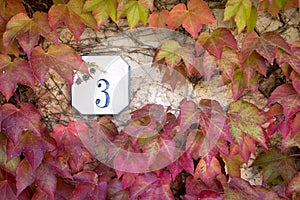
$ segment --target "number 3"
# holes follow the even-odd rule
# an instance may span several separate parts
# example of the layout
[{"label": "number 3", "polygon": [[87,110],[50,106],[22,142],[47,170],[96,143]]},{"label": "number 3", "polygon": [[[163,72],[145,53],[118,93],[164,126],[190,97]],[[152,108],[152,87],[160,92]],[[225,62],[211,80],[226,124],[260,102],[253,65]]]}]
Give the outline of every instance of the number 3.
[{"label": "number 3", "polygon": [[101,93],[104,93],[105,95],[105,103],[102,107],[100,104],[101,100],[99,98],[95,100],[97,101],[95,102],[97,107],[101,108],[105,108],[108,107],[108,106],[110,102],[110,97],[107,91],[107,90],[109,87],[109,82],[105,79],[99,79],[97,83],[97,87],[101,89]]}]

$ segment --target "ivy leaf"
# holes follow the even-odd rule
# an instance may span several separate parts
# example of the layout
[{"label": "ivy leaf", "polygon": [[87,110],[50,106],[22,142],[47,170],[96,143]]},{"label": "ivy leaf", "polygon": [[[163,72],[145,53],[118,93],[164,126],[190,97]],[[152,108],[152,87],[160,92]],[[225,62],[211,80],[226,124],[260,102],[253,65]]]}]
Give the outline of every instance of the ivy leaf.
[{"label": "ivy leaf", "polygon": [[154,12],[150,14],[152,15],[150,15],[148,20],[149,26],[156,29],[159,28],[165,28],[166,26],[167,20],[169,13],[169,11],[167,10],[162,10],[159,12]]},{"label": "ivy leaf", "polygon": [[232,89],[233,99],[236,100],[241,96],[247,87],[247,78],[243,72],[242,69],[238,68],[234,71],[232,78]]},{"label": "ivy leaf", "polygon": [[246,59],[242,64],[242,68],[246,76],[248,81],[248,85],[250,85],[251,81],[253,78],[256,72],[257,71],[265,76],[266,76],[267,71],[267,67],[264,58],[257,53],[255,52],[253,52],[250,56],[246,58]]},{"label": "ivy leaf", "polygon": [[[192,0],[188,2],[187,6],[187,8],[185,4],[181,3],[176,5],[170,12],[167,21],[169,28],[173,30],[177,28],[181,25],[195,38],[197,36],[201,29],[203,24],[210,24],[215,23],[215,19],[212,14],[206,2],[202,0]],[[199,12],[201,12],[200,16]]]},{"label": "ivy leaf", "polygon": [[19,141],[16,145],[12,144],[8,144],[11,142],[8,139],[7,146],[10,147],[7,152],[8,157],[8,161],[13,158],[17,156],[20,156],[22,152],[28,161],[32,167],[34,171],[40,164],[41,163],[44,156],[44,152],[54,150],[55,147],[51,144],[47,142],[44,138],[40,137],[37,136],[29,132],[23,132],[20,137]]},{"label": "ivy leaf", "polygon": [[153,11],[153,4],[154,0],[140,0],[141,2],[142,3],[150,9],[150,11]]},{"label": "ivy leaf", "polygon": [[48,23],[48,14],[41,12],[35,12],[31,19],[24,13],[20,13],[11,18],[9,22],[7,23],[6,30],[3,36],[4,47],[8,48],[11,45],[15,38],[17,39],[20,45],[24,50],[29,57],[32,50],[38,43],[40,35],[47,39],[49,41],[54,43],[58,46],[58,36],[56,32],[52,31]]},{"label": "ivy leaf", "polygon": [[116,178],[109,182],[108,188],[108,192],[107,197],[108,199],[125,200],[129,199],[129,190],[123,190],[122,187],[122,182],[118,179]]},{"label": "ivy leaf", "polygon": [[78,199],[95,199],[104,200],[106,199],[107,191],[107,183],[105,182],[99,182],[98,184],[98,176],[95,172],[91,171],[86,171],[88,172],[80,172],[74,175],[74,180],[78,182],[78,183],[75,187],[70,198],[71,199],[73,200]]},{"label": "ivy leaf", "polygon": [[299,75],[300,73],[300,46],[295,45],[291,45],[291,53],[284,51],[286,50],[278,49],[277,51],[276,60],[279,65],[283,68],[285,63],[288,63]]},{"label": "ivy leaf", "polygon": [[31,104],[27,103],[22,104],[20,108],[17,108],[13,105],[8,103],[3,105],[0,108],[0,119],[2,131],[4,131],[6,135],[9,139],[13,141],[14,144],[17,144],[19,142],[21,134],[26,131],[30,131],[32,133],[37,136],[41,136],[41,132],[40,115],[39,111]]},{"label": "ivy leaf", "polygon": [[277,102],[281,103],[283,107],[284,115],[286,119],[287,120],[300,110],[300,96],[294,89],[292,85],[287,83],[276,88],[272,93],[269,99],[268,98],[267,106],[275,102]]},{"label": "ivy leaf", "polygon": [[162,170],[160,174],[148,173],[142,174],[137,177],[135,182],[133,186],[130,189],[130,198],[133,199],[162,199],[173,200],[174,198],[170,189],[171,177],[169,173]]},{"label": "ivy leaf", "polygon": [[267,117],[266,117],[264,112],[258,108],[253,104],[249,103],[245,101],[237,100],[239,101],[234,102],[229,105],[228,113],[229,121],[228,123],[230,132],[231,132],[232,138],[238,143],[236,144],[242,145],[243,141],[243,135],[246,134],[250,135],[251,137],[260,143],[263,147],[267,148],[263,129],[261,126],[267,121]]},{"label": "ivy leaf", "polygon": [[263,187],[259,186],[254,186],[250,185],[250,183],[240,178],[234,177],[230,180],[228,186],[225,186],[225,193],[224,198],[227,199],[235,200],[244,199],[261,199],[284,200],[285,198],[278,196],[278,194]]},{"label": "ivy leaf", "polygon": [[173,180],[175,180],[176,176],[184,169],[189,173],[193,175],[194,175],[194,163],[192,158],[190,152],[184,152],[179,158],[179,159],[169,165],[168,166],[169,169],[172,176]]},{"label": "ivy leaf", "polygon": [[1,131],[0,136],[0,167],[6,171],[14,175],[16,175],[16,171],[18,166],[20,162],[20,158],[18,157],[13,158],[8,161],[7,156],[7,148],[6,143],[7,139],[3,133]]},{"label": "ivy leaf", "polygon": [[249,32],[255,28],[258,15],[258,14],[257,10],[255,6],[252,6],[250,16],[248,20],[247,21],[247,32]]},{"label": "ivy leaf", "polygon": [[[59,149],[58,154],[62,154],[63,157],[66,157],[66,159],[69,163],[73,163],[76,165],[72,167],[72,164],[71,167],[74,168],[79,164],[80,159],[84,156],[83,151],[84,146],[82,143],[78,135],[79,134],[78,129],[79,126],[74,121],[70,121],[72,122],[69,122],[68,126],[66,127],[62,125],[56,126],[53,131],[52,136],[56,141],[57,143],[57,148]],[[85,134],[84,132],[80,132],[80,134]]]},{"label": "ivy leaf", "polygon": [[173,91],[174,91],[177,85],[178,84],[182,83],[182,84],[186,83],[187,78],[186,76],[187,74],[184,66],[183,65],[179,65],[175,66],[174,70],[171,74],[169,68],[168,70],[168,67],[164,73],[163,77],[161,81],[163,83],[168,83],[171,87]]},{"label": "ivy leaf", "polygon": [[233,80],[233,76],[235,67],[240,66],[239,54],[236,51],[236,50],[226,47],[222,49],[223,50],[221,58],[217,60],[217,64],[219,68],[220,68],[224,75],[225,75],[231,80]]},{"label": "ivy leaf", "polygon": [[109,17],[115,22],[117,22],[117,0],[89,0],[85,2],[83,10],[86,12],[90,12],[91,11],[97,22],[97,26],[98,28],[108,20],[108,16]]},{"label": "ivy leaf", "polygon": [[162,60],[166,63],[169,69],[171,74],[173,73],[174,69],[179,63],[182,59],[187,69],[188,73],[191,74],[193,67],[195,64],[195,58],[193,52],[193,50],[187,47],[182,47],[177,41],[171,40],[167,40],[169,41],[164,42],[160,48],[159,49],[154,58],[154,62],[158,62]]},{"label": "ivy leaf", "polygon": [[8,181],[9,180],[3,180],[1,181],[0,182],[0,187],[1,197],[3,200],[8,199],[12,200],[16,200],[18,199],[16,195],[10,185]]},{"label": "ivy leaf", "polygon": [[48,13],[49,17],[49,24],[52,29],[53,30],[60,26],[63,22],[65,24],[74,36],[77,43],[85,28],[85,23],[93,28],[97,28],[96,23],[91,13],[89,13],[83,12],[84,0],[71,0],[66,4],[54,4],[50,9]]},{"label": "ivy leaf", "polygon": [[144,26],[146,25],[148,17],[149,9],[145,4],[140,1],[131,0],[126,3],[118,13],[118,18],[125,16],[127,17],[128,23],[131,29],[137,26],[139,22],[142,22]]},{"label": "ivy leaf", "polygon": [[273,148],[268,151],[268,152],[260,154],[254,161],[252,165],[255,166],[259,166],[263,168],[263,183],[265,184],[269,183],[280,175],[286,184],[290,182],[290,181],[294,176],[297,172],[294,160],[290,157],[286,155],[283,153],[278,149]]},{"label": "ivy leaf", "polygon": [[221,58],[224,47],[229,47],[233,49],[238,50],[237,42],[231,31],[225,28],[216,28],[212,33],[210,37],[206,32],[201,33],[197,40],[197,43],[201,44],[203,47],[213,55],[219,59]]},{"label": "ivy leaf", "polygon": [[17,195],[18,195],[25,189],[35,181],[35,178],[32,167],[31,166],[27,160],[28,159],[23,159],[20,163],[16,172],[16,179]]},{"label": "ivy leaf", "polygon": [[34,182],[37,186],[40,189],[46,193],[52,199],[54,199],[54,195],[56,188],[57,179],[54,172],[46,163],[42,163],[35,171],[33,171],[31,166],[27,160],[23,159],[19,166],[18,166],[16,178],[17,184],[16,182],[18,193],[19,195],[23,190]]},{"label": "ivy leaf", "polygon": [[227,157],[229,156],[221,155],[225,163],[229,177],[241,177],[241,169],[240,171],[241,166],[244,162],[240,155],[237,155],[239,154],[233,156]]},{"label": "ivy leaf", "polygon": [[32,70],[29,66],[28,62],[23,59],[19,58],[15,58],[13,61],[9,56],[0,54],[0,85],[1,85],[0,89],[1,93],[5,96],[6,100],[10,100],[9,99],[13,94],[15,90],[18,83],[30,86],[32,88],[36,87],[35,86],[35,82],[34,77]]},{"label": "ivy leaf", "polygon": [[214,72],[217,67],[216,58],[206,51],[205,52],[203,58],[203,71],[205,76],[207,80],[211,80],[210,79],[214,73]]},{"label": "ivy leaf", "polygon": [[19,13],[26,13],[26,11],[23,4],[18,0],[5,0],[0,2],[0,18],[3,18],[3,20],[7,21],[12,17],[18,14]]},{"label": "ivy leaf", "polygon": [[293,88],[296,90],[299,95],[300,95],[300,76],[297,72],[293,71],[292,72],[291,76]]},{"label": "ivy leaf", "polygon": [[234,17],[234,19],[236,23],[238,30],[238,34],[239,32],[240,34],[247,24],[247,20],[248,22],[250,20],[252,4],[250,0],[229,0],[226,4],[225,6],[224,19],[222,20],[226,21]]},{"label": "ivy leaf", "polygon": [[88,69],[85,63],[80,56],[76,53],[74,49],[62,43],[59,47],[55,45],[51,45],[46,53],[40,46],[35,47],[32,52],[30,60],[33,70],[40,83],[43,84],[46,73],[48,72],[50,68],[54,70],[63,78],[68,81],[69,85],[72,85],[73,81],[73,70],[79,70],[83,72],[88,73]]},{"label": "ivy leaf", "polygon": [[289,45],[281,36],[274,32],[265,32],[259,37],[254,31],[250,31],[252,32],[247,33],[243,40],[241,52],[243,61],[255,51],[258,53],[263,57],[268,60],[269,63],[272,64],[277,52],[278,47],[282,49],[288,53],[291,53],[291,49]]},{"label": "ivy leaf", "polygon": [[199,112],[197,111],[197,107],[195,103],[193,101],[189,101],[185,99],[183,99],[180,104],[180,113],[178,117],[179,124],[180,128],[180,132],[184,132],[191,127],[191,125],[200,123],[199,122]]},{"label": "ivy leaf", "polygon": [[211,161],[209,167],[203,159],[200,160],[196,168],[194,178],[199,178],[209,187],[213,184],[216,177],[218,175],[221,173],[221,167],[218,160],[214,157],[213,157]]},{"label": "ivy leaf", "polygon": [[290,194],[300,192],[300,173],[298,173],[289,183],[287,189],[287,193]]}]

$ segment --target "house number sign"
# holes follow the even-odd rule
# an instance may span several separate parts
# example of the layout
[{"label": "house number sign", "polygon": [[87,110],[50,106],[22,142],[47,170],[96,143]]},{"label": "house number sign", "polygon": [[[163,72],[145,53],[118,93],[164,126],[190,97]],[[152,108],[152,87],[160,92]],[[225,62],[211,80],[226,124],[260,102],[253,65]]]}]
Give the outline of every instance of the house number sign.
[{"label": "house number sign", "polygon": [[72,106],[82,114],[91,115],[99,115],[118,114],[130,104],[130,67],[122,57],[118,55],[89,55],[87,56],[82,56],[83,60],[87,63],[89,69],[90,75],[78,72],[74,75],[74,83],[72,86]]}]

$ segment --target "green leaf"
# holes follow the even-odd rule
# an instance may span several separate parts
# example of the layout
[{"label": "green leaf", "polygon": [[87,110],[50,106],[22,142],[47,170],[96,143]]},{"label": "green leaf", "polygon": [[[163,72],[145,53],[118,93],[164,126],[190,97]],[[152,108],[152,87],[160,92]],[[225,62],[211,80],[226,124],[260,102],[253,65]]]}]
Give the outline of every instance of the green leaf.
[{"label": "green leaf", "polygon": [[50,26],[52,29],[56,29],[58,27],[63,23],[65,24],[74,36],[77,42],[82,34],[85,28],[85,24],[95,29],[97,28],[96,22],[91,13],[84,12],[83,9],[84,4],[84,0],[71,0],[66,4],[56,4],[51,7],[48,13],[49,17],[49,22]]},{"label": "green leaf", "polygon": [[238,30],[238,34],[239,32],[240,34],[247,24],[247,22],[249,19],[251,15],[251,10],[252,4],[250,0],[228,0],[225,7],[224,18],[223,20],[226,21],[234,17],[234,19],[236,23]]},{"label": "green leaf", "polygon": [[297,172],[295,163],[294,159],[286,155],[279,150],[280,149],[273,148],[268,151],[261,154],[256,158],[252,165],[255,166],[259,166],[263,168],[263,183],[265,184],[269,183],[280,175],[286,184],[288,184]]},{"label": "green leaf", "polygon": [[252,6],[251,13],[249,19],[247,21],[247,32],[252,31],[250,30],[254,30],[254,28],[255,28],[258,15],[258,14],[257,10],[255,6]]},{"label": "green leaf", "polygon": [[131,0],[132,1],[128,1],[124,6],[118,13],[118,19],[121,17],[126,16],[128,21],[128,23],[131,29],[135,27],[140,23],[138,22],[142,22],[145,27],[148,18],[149,8],[139,1]]},{"label": "green leaf", "polygon": [[167,21],[169,28],[173,30],[177,28],[181,25],[195,38],[198,34],[201,29],[203,24],[210,24],[215,23],[215,19],[210,10],[206,2],[202,0],[190,0],[188,3],[187,8],[185,4],[181,3],[176,5],[170,12]]},{"label": "green leaf", "polygon": [[100,28],[100,26],[106,22],[109,16],[116,24],[117,22],[117,0],[87,0],[84,5],[84,11],[88,12],[92,11],[92,13],[95,18],[97,22],[97,27]]},{"label": "green leaf", "polygon": [[159,49],[154,58],[154,62],[158,62],[162,60],[164,60],[167,65],[169,69],[171,75],[173,72],[175,67],[179,64],[182,59],[189,73],[191,73],[195,64],[195,58],[193,52],[193,50],[189,48],[180,46],[180,45],[177,41],[171,40],[167,40],[169,41],[164,42],[160,48]]},{"label": "green leaf", "polygon": [[229,105],[228,113],[229,121],[228,123],[231,134],[233,139],[240,145],[242,145],[244,136],[242,135],[247,134],[251,136],[251,137],[257,141],[263,146],[267,148],[266,144],[266,140],[264,135],[264,131],[262,127],[260,126],[266,122],[267,118],[262,110],[258,108],[253,104],[249,103],[245,101],[237,100],[239,101],[234,102]]},{"label": "green leaf", "polygon": [[6,140],[7,140],[5,136],[1,131],[0,133],[0,165],[2,169],[4,169],[8,172],[14,175],[16,174],[16,171],[18,166],[20,162],[20,157],[16,157],[7,161],[6,146]]}]

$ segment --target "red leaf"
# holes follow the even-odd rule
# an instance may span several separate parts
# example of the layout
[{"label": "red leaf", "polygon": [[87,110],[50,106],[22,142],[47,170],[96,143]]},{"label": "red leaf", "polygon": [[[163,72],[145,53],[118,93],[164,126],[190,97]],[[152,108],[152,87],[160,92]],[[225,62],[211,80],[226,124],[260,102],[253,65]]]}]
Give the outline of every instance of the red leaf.
[{"label": "red leaf", "polygon": [[[211,24],[215,22],[215,19],[212,14],[207,4],[207,3],[202,0],[192,0],[188,2],[187,9],[185,4],[177,4],[170,12],[167,21],[169,28],[173,30],[177,28],[181,25],[195,38],[198,34],[201,29],[203,24]],[[201,12],[200,16],[199,12]]]},{"label": "red leaf", "polygon": [[42,162],[42,164],[36,169],[35,174],[35,183],[38,187],[39,188],[49,195],[51,199],[54,199],[54,195],[56,188],[57,179],[55,173],[47,164]]},{"label": "red leaf", "polygon": [[5,133],[8,138],[13,141],[14,144],[18,144],[20,136],[24,131],[29,131],[33,133],[33,134],[37,136],[41,136],[41,132],[40,115],[39,111],[31,104],[27,103],[25,103],[21,105],[20,109],[11,104],[5,104],[0,107],[0,120],[2,129]]},{"label": "red leaf", "polygon": [[177,85],[178,84],[182,83],[182,84],[186,83],[187,78],[187,74],[185,69],[183,65],[179,65],[175,67],[173,73],[170,73],[170,69],[169,71],[168,67],[164,73],[163,77],[161,81],[163,83],[168,83],[171,87],[173,91],[174,91]]},{"label": "red leaf", "polygon": [[169,13],[169,11],[167,10],[162,10],[159,12],[155,12],[151,13],[151,14],[148,19],[149,26],[156,29],[159,28],[165,28],[166,26],[167,20]]},{"label": "red leaf", "polygon": [[300,74],[300,46],[295,45],[291,45],[291,52],[287,52],[281,49],[278,49],[276,57],[277,64],[278,63],[282,68],[286,62],[287,63],[299,74]]},{"label": "red leaf", "polygon": [[[164,173],[159,176],[155,175],[157,174],[151,173],[146,173],[138,176],[134,184],[130,189],[130,198],[135,199],[174,199],[174,198],[170,189],[170,185],[169,185],[171,180],[170,175],[166,172],[162,172]],[[165,176],[169,176],[168,181],[166,181]]]},{"label": "red leaf", "polygon": [[25,189],[35,181],[35,176],[34,171],[29,163],[26,159],[23,159],[20,163],[16,172],[16,182],[17,192],[17,196]]},{"label": "red leaf", "polygon": [[68,124],[68,127],[67,127],[60,125],[55,127],[52,134],[52,137],[56,140],[58,149],[59,149],[58,154],[61,154],[70,163],[74,163],[74,167],[72,164],[71,167],[75,170],[77,170],[77,165],[80,164],[80,159],[85,156],[84,153],[83,147],[84,149],[84,147],[78,135],[78,128],[77,124],[79,124],[72,121]]},{"label": "red leaf", "polygon": [[[30,164],[32,168],[33,171],[39,166],[42,161],[44,157],[44,152],[54,150],[55,147],[44,139],[45,138],[39,137],[29,132],[23,132],[20,136],[20,138],[18,142],[14,145],[15,144],[8,144],[6,145],[12,147],[7,151],[9,160],[13,158],[22,154],[23,152],[23,154]],[[7,143],[11,143],[9,139]]]},{"label": "red leaf", "polygon": [[274,32],[267,32],[263,33],[260,37],[253,31],[251,31],[244,37],[241,50],[243,61],[255,51],[268,60],[270,64],[273,64],[273,61],[276,55],[277,49],[278,47],[289,53],[291,53],[291,49],[289,45],[281,36]]},{"label": "red leaf", "polygon": [[28,17],[25,13],[20,13],[11,18],[9,22],[7,23],[6,30],[3,36],[4,45],[7,49],[12,43],[16,37],[20,45],[27,54],[29,58],[33,48],[37,45],[40,35],[47,39],[49,41],[54,43],[58,45],[58,37],[57,33],[52,31],[48,23],[48,17],[46,13],[39,12],[35,12],[32,17],[32,19]]},{"label": "red leaf", "polygon": [[197,198],[201,192],[202,191],[208,189],[206,185],[200,180],[195,179],[191,176],[188,176],[186,179],[185,183],[186,193],[192,196],[196,196],[195,197],[196,200]]},{"label": "red leaf", "polygon": [[266,142],[263,128],[261,127],[267,120],[267,118],[262,110],[258,108],[254,105],[245,101],[237,101],[232,103],[229,106],[228,112],[229,122],[228,122],[230,133],[231,131],[232,138],[238,143],[236,144],[242,145],[244,138],[243,140],[243,135],[246,134],[250,135],[251,137],[257,141],[263,146],[267,149]]},{"label": "red leaf", "polygon": [[17,58],[13,60],[8,56],[6,55],[0,55],[0,86],[1,84],[0,90],[5,97],[6,97],[7,102],[9,99],[13,94],[15,90],[18,83],[30,86],[32,88],[36,87],[35,86],[35,82],[34,77],[32,70],[29,66],[28,62],[20,58]]},{"label": "red leaf", "polygon": [[248,87],[250,85],[257,71],[265,76],[266,76],[267,68],[264,58],[257,53],[255,52],[253,52],[242,64],[242,68],[247,78],[248,83]]},{"label": "red leaf", "polygon": [[223,73],[224,74],[231,80],[233,79],[233,75],[235,67],[240,66],[239,53],[237,52],[233,49],[226,47],[224,47],[223,50],[221,58],[217,60],[217,64],[219,68],[220,68]]},{"label": "red leaf", "polygon": [[122,185],[121,181],[117,179],[114,179],[109,183],[108,188],[108,199],[121,200],[125,200],[129,199],[129,191],[127,190],[122,190]]},{"label": "red leaf", "polygon": [[300,95],[300,76],[297,72],[293,71],[292,70],[292,75],[291,79],[292,79],[293,88],[296,90],[299,95]]},{"label": "red leaf", "polygon": [[97,1],[93,0],[89,0],[85,2],[84,7],[84,11],[88,11],[88,12],[92,11],[92,13],[97,22],[97,27],[100,28],[100,26],[104,24],[108,19],[110,17],[113,21],[117,23],[117,0],[105,0]]},{"label": "red leaf", "polygon": [[204,54],[203,59],[203,71],[206,78],[206,80],[210,80],[210,79],[214,73],[214,72],[217,67],[216,58],[206,51]]},{"label": "red leaf", "polygon": [[295,117],[292,121],[291,126],[292,131],[292,135],[297,135],[295,134],[300,133],[300,112],[298,112]]},{"label": "red leaf", "polygon": [[300,96],[294,89],[292,85],[287,83],[276,88],[272,93],[269,99],[268,98],[267,106],[275,102],[278,102],[282,104],[284,113],[286,120],[287,120],[300,110]]},{"label": "red leaf", "polygon": [[243,72],[240,68],[238,68],[234,71],[232,81],[232,89],[233,99],[236,101],[244,92],[247,87],[247,78]]},{"label": "red leaf", "polygon": [[213,157],[209,165],[208,166],[204,160],[205,159],[201,159],[196,168],[194,178],[199,178],[209,187],[213,184],[216,177],[218,175],[221,173],[221,167],[218,160],[214,157]]},{"label": "red leaf", "polygon": [[223,200],[223,197],[217,192],[213,190],[202,190],[199,195],[198,198],[200,198],[202,200]]},{"label": "red leaf", "polygon": [[77,43],[85,28],[85,24],[86,24],[94,28],[96,28],[96,23],[94,19],[91,14],[92,13],[86,13],[82,11],[84,3],[84,1],[82,0],[71,0],[66,4],[54,4],[50,9],[48,13],[49,17],[49,22],[50,26],[53,30],[60,26],[63,22],[65,24],[74,36]]},{"label": "red leaf", "polygon": [[0,191],[1,195],[0,200],[17,200],[17,196],[15,194],[13,190],[9,184],[7,180],[2,180],[4,181],[0,181]]},{"label": "red leaf", "polygon": [[125,173],[122,178],[122,188],[123,190],[129,188],[134,184],[135,180],[138,175],[137,174],[129,173]]},{"label": "red leaf", "polygon": [[196,105],[193,101],[188,101],[185,99],[183,99],[180,104],[180,113],[178,117],[179,124],[180,128],[180,132],[184,132],[191,127],[191,125],[200,123],[199,122],[199,113],[198,109]]},{"label": "red leaf", "polygon": [[202,44],[204,48],[217,58],[220,59],[223,51],[224,47],[228,47],[238,50],[237,42],[231,31],[225,28],[218,28],[216,29],[215,29],[211,35],[211,36],[204,32],[200,34],[199,38],[197,39],[197,43],[198,43]]},{"label": "red leaf", "polygon": [[1,11],[0,18],[2,18],[7,21],[12,17],[18,14],[19,13],[26,13],[26,11],[23,4],[18,0],[7,0],[2,2],[1,3]]},{"label": "red leaf", "polygon": [[86,65],[80,56],[76,53],[74,49],[62,43],[59,47],[54,45],[50,46],[47,53],[39,46],[34,48],[31,55],[30,61],[34,72],[41,84],[43,84],[46,73],[48,72],[50,68],[56,71],[60,76],[68,81],[69,85],[72,85],[73,81],[73,70],[79,70],[88,74],[88,70]]},{"label": "red leaf", "polygon": [[179,158],[179,159],[169,165],[168,166],[169,169],[172,176],[173,180],[175,180],[176,176],[184,169],[189,173],[193,175],[194,175],[194,163],[190,153],[188,152],[184,152]]}]

